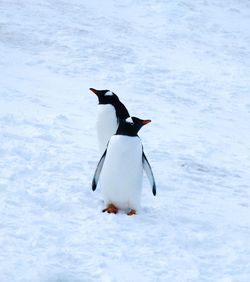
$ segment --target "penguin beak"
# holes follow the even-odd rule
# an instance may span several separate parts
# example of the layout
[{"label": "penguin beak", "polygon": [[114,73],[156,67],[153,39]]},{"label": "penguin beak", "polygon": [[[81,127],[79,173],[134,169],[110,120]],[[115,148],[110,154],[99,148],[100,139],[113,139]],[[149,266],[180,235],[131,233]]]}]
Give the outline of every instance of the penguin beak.
[{"label": "penguin beak", "polygon": [[151,120],[142,120],[142,124],[145,125],[151,122]]},{"label": "penguin beak", "polygon": [[90,92],[91,91],[98,96],[100,94],[98,93],[99,91],[93,88],[89,88]]}]

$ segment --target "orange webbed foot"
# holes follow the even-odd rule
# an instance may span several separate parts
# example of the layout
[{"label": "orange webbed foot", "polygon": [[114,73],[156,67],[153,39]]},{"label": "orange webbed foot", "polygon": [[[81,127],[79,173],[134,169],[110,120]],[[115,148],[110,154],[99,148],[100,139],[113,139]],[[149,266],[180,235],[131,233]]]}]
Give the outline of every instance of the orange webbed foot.
[{"label": "orange webbed foot", "polygon": [[114,213],[115,215],[118,211],[118,208],[114,205],[113,204],[109,204],[107,208],[103,209],[102,212]]},{"label": "orange webbed foot", "polygon": [[132,209],[126,214],[129,216],[136,215],[136,210]]}]

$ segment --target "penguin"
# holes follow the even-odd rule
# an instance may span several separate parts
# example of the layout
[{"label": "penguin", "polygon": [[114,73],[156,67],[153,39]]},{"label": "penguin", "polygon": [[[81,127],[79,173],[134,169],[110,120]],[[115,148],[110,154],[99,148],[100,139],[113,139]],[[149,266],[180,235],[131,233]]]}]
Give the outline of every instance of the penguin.
[{"label": "penguin", "polygon": [[140,137],[137,135],[141,127],[151,122],[151,120],[143,120],[136,117],[130,117],[121,122],[117,130],[116,134],[111,137],[106,149],[101,158],[96,168],[92,183],[92,190],[95,191],[100,177],[101,189],[106,207],[102,212],[117,213],[119,209],[127,211],[127,215],[134,215],[140,206],[143,170],[145,171],[150,183],[152,187],[152,192],[155,197],[156,193],[156,186],[154,176],[150,165],[145,155]]},{"label": "penguin", "polygon": [[116,133],[119,123],[129,117],[129,113],[123,103],[121,102],[116,94],[109,90],[97,90],[93,88],[90,88],[90,91],[97,95],[99,103],[98,106],[97,122],[96,122],[98,142],[99,149],[102,155],[105,150],[110,137]]}]

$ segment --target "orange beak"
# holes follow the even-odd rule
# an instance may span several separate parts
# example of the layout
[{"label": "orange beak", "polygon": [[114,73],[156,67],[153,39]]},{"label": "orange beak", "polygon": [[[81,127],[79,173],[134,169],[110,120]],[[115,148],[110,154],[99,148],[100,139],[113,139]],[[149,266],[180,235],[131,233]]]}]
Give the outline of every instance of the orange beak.
[{"label": "orange beak", "polygon": [[145,125],[151,122],[151,120],[144,120],[143,119],[142,124]]},{"label": "orange beak", "polygon": [[94,94],[98,95],[98,90],[97,90],[93,88],[89,88],[89,90],[93,92]]}]

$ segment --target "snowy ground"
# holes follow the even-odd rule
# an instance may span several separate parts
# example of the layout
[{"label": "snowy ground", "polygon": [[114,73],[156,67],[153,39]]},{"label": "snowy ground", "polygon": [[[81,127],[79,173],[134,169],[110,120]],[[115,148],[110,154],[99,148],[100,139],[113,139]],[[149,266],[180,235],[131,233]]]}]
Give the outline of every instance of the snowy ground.
[{"label": "snowy ground", "polygon": [[[250,282],[250,80],[250,3],[246,0],[199,0],[195,1],[181,0],[172,1],[156,0],[117,1],[51,0],[0,0],[0,252],[0,282],[30,281],[35,282],[129,281],[175,281]],[[145,178],[143,193],[142,208],[137,216],[129,217],[122,213],[115,215],[101,214],[102,204],[100,191],[92,192],[90,186],[95,167],[99,158],[95,132],[96,98],[88,91],[89,87],[110,89],[117,93],[133,115],[152,119],[152,123],[141,130],[140,135],[157,180],[158,195],[154,198]]]}]

